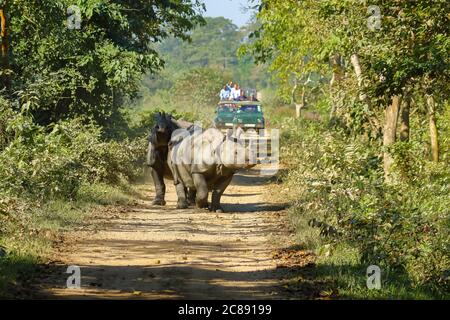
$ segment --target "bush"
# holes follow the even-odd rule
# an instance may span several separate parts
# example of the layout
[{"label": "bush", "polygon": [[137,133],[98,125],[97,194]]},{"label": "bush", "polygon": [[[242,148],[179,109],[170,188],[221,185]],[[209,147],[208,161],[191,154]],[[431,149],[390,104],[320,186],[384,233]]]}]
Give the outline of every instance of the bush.
[{"label": "bush", "polygon": [[8,123],[12,117],[13,117],[14,113],[9,103],[0,95],[0,151],[2,151],[10,142],[12,138],[11,133],[7,132],[7,129]]},{"label": "bush", "polygon": [[[367,266],[373,264],[401,273],[406,273],[414,285],[428,285],[441,289],[449,284],[445,277],[450,263],[449,211],[450,205],[448,190],[450,172],[448,164],[434,165],[420,157],[414,157],[415,148],[398,145],[392,150],[397,160],[397,172],[403,172],[403,178],[397,185],[387,186],[383,181],[382,160],[379,156],[380,146],[376,143],[335,131],[327,131],[323,124],[287,120],[283,126],[282,153],[284,162],[290,169],[285,177],[287,190],[294,204],[292,210],[294,217],[305,228],[305,223],[317,231],[310,233],[306,232],[301,237],[305,243],[317,250],[326,245],[336,246],[343,243],[358,250],[361,262]],[[317,235],[321,235],[321,242],[316,240]]]},{"label": "bush", "polygon": [[93,124],[85,125],[82,121],[77,119],[63,122],[47,127],[36,126],[29,117],[17,113],[11,120],[7,130],[15,137],[0,154],[0,193],[15,196],[29,196],[41,199],[49,199],[53,197],[58,197],[74,199],[82,182],[117,184],[123,179],[133,180],[140,176],[145,154],[146,143],[144,139],[103,142],[101,129]]}]

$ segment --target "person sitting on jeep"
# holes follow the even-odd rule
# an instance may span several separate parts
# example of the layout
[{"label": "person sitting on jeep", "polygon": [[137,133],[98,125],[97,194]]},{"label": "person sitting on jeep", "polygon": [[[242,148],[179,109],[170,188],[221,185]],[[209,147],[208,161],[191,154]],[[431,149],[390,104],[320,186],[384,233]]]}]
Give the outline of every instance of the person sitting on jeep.
[{"label": "person sitting on jeep", "polygon": [[232,100],[237,101],[241,95],[241,90],[239,89],[239,85],[236,83],[234,87],[231,91],[230,96],[230,100]]},{"label": "person sitting on jeep", "polygon": [[248,99],[246,95],[245,96],[245,92],[244,90],[240,90],[240,95],[238,99],[240,101],[246,101]]},{"label": "person sitting on jeep", "polygon": [[221,101],[228,100],[230,97],[230,92],[227,87],[227,85],[224,85],[224,86],[220,93],[220,99]]}]

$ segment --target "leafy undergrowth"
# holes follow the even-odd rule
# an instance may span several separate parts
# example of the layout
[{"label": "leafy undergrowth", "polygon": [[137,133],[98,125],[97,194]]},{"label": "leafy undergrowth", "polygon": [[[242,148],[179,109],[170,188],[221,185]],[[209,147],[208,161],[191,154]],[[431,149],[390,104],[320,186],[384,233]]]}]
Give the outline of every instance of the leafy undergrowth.
[{"label": "leafy undergrowth", "polygon": [[[444,157],[441,164],[433,164],[424,157],[416,157],[423,152],[419,143],[411,143],[406,147],[401,143],[396,144],[391,151],[396,161],[397,183],[393,185],[384,185],[381,159],[378,155],[376,142],[368,142],[335,130],[330,130],[322,123],[286,120],[283,125],[282,148],[282,161],[287,170],[282,172],[279,196],[291,203],[290,212],[291,223],[296,228],[297,242],[317,256],[313,271],[316,283],[324,283],[331,296],[346,299],[449,299],[450,238],[448,185],[450,176],[448,159]],[[368,290],[367,285],[367,268],[373,265],[381,268],[381,290]],[[299,277],[298,284],[303,283]]]},{"label": "leafy undergrowth", "polygon": [[0,298],[16,298],[20,296],[19,291],[28,290],[27,284],[32,278],[38,264],[44,263],[51,257],[53,245],[62,240],[62,233],[75,228],[99,208],[109,205],[125,205],[136,198],[136,192],[132,186],[114,187],[103,184],[81,185],[76,201],[58,200],[52,200],[42,204],[38,202],[28,202],[18,199],[2,200],[0,204],[2,215],[1,224],[0,243],[3,253],[0,259]]},{"label": "leafy undergrowth", "polygon": [[142,166],[145,155],[146,141],[143,133],[133,139],[112,140],[104,138],[104,130],[99,126],[80,118],[43,126],[35,123],[32,115],[25,111],[19,112],[6,102],[0,101],[0,296],[14,297],[14,287],[18,287],[18,279],[28,279],[35,265],[46,260],[51,252],[52,244],[59,240],[63,231],[72,228],[81,222],[95,206],[127,202],[134,194],[130,184],[142,177]]}]

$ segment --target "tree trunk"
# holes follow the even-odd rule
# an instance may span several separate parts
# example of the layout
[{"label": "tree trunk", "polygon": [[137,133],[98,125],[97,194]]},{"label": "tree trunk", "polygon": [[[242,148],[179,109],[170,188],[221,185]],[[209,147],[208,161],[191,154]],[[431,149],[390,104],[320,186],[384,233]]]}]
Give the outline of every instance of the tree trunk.
[{"label": "tree trunk", "polygon": [[0,27],[1,45],[2,67],[3,71],[2,80],[2,88],[10,89],[11,83],[10,85],[9,68],[9,43],[8,26],[8,22],[7,17],[6,8],[8,4],[8,0],[5,0],[2,7],[0,9]]},{"label": "tree trunk", "polygon": [[363,84],[363,80],[362,69],[360,63],[359,57],[357,54],[353,54],[351,57],[351,62],[353,66],[358,82],[359,89],[360,88],[362,88]]},{"label": "tree trunk", "polygon": [[[368,106],[369,110],[371,110],[371,101],[366,93],[366,89],[364,83],[364,79],[360,62],[359,57],[356,53],[351,56],[351,62],[353,66],[355,74],[357,78],[359,90],[360,92],[359,96],[359,100],[363,102]],[[373,133],[376,135],[380,132],[381,127],[380,123],[376,117],[370,117],[369,115],[368,120],[370,125]]]},{"label": "tree trunk", "polygon": [[333,119],[336,115],[336,114],[338,107],[337,105],[338,103],[336,95],[336,86],[340,83],[342,78],[342,74],[341,55],[339,54],[335,54],[332,58],[331,64],[332,64],[333,73],[332,78],[330,82],[330,92],[331,102],[330,119]]},{"label": "tree trunk", "polygon": [[296,109],[296,117],[297,119],[301,117],[302,110],[305,108],[306,102],[306,91],[305,86],[302,86],[302,93],[301,100],[301,104],[299,104],[295,103]]},{"label": "tree trunk", "polygon": [[[396,142],[396,138],[397,126],[401,101],[401,96],[393,96],[391,105],[386,109],[385,116],[384,136],[383,143],[384,148],[389,146]],[[385,180],[388,184],[393,182],[392,171],[393,158],[391,154],[386,150],[384,150],[384,166]]]},{"label": "tree trunk", "polygon": [[431,141],[432,159],[435,163],[439,162],[439,146],[438,133],[436,117],[435,112],[435,103],[434,98],[431,94],[427,97],[427,101],[429,112],[429,117],[430,135]]},{"label": "tree trunk", "polygon": [[301,117],[302,105],[300,104],[295,104],[296,110],[296,118],[299,119]]},{"label": "tree trunk", "polygon": [[295,105],[296,103],[296,99],[295,97],[298,86],[298,80],[296,77],[294,80],[294,84],[293,88],[291,92],[291,104]]},{"label": "tree trunk", "polygon": [[411,97],[407,95],[402,105],[401,119],[400,136],[400,140],[404,142],[408,142],[410,137],[410,117]]}]

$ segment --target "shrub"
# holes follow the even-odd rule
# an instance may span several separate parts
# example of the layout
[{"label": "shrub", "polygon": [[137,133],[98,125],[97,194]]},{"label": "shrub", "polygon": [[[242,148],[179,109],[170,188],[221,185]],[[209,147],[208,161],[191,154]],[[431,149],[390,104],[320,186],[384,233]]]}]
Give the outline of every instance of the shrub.
[{"label": "shrub", "polygon": [[7,129],[8,123],[12,117],[13,117],[14,113],[9,103],[4,99],[2,95],[0,95],[0,151],[2,151],[10,142],[12,138],[11,133],[7,132]]},{"label": "shrub", "polygon": [[[336,245],[344,243],[358,250],[361,262],[367,265],[374,264],[407,274],[412,283],[419,285],[430,285],[436,288],[442,288],[448,285],[445,275],[450,264],[449,209],[448,187],[450,178],[449,165],[434,165],[420,157],[414,157],[415,148],[398,145],[391,150],[397,160],[397,171],[403,173],[402,178],[397,185],[390,186],[384,185],[381,159],[379,155],[380,146],[376,143],[335,131],[327,131],[323,124],[289,120],[283,124],[282,154],[284,163],[290,168],[285,178],[287,190],[294,204],[292,211],[297,220],[316,229],[316,233],[305,233],[302,240],[318,249],[325,244]],[[313,238],[319,235],[322,239],[319,243]]]},{"label": "shrub", "polygon": [[8,129],[15,137],[5,149],[0,154],[0,193],[16,196],[29,196],[44,199],[58,197],[74,199],[82,182],[118,184],[122,179],[132,180],[139,177],[145,154],[146,143],[144,139],[103,142],[101,129],[93,124],[85,124],[80,120],[72,120],[59,123],[45,128],[34,124],[29,117],[17,113],[10,121]]}]

